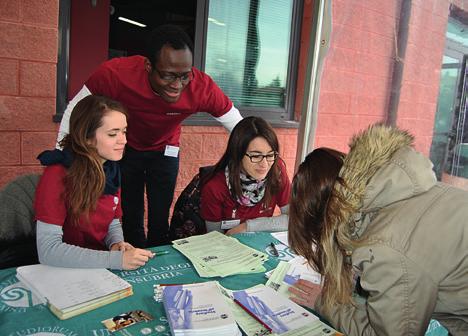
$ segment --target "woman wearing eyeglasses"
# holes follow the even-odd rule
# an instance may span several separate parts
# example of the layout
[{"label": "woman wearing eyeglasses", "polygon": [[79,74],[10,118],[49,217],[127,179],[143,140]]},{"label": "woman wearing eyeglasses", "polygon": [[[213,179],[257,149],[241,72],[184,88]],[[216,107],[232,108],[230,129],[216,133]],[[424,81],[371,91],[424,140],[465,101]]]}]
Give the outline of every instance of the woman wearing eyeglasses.
[{"label": "woman wearing eyeglasses", "polygon": [[[201,215],[206,222],[208,232],[215,230],[233,234],[248,231],[280,231],[287,230],[290,187],[290,182],[287,175],[284,161],[279,158],[279,146],[277,137],[272,127],[263,119],[256,117],[248,117],[239,122],[231,133],[225,153],[202,182],[200,211]],[[273,216],[276,205],[281,209],[281,215]]]}]

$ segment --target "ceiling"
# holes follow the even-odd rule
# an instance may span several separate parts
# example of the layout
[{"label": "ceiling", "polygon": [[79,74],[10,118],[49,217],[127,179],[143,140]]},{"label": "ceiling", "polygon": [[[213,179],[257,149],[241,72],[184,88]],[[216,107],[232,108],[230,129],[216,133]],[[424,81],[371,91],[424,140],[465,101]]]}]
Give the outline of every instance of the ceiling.
[{"label": "ceiling", "polygon": [[[110,21],[109,46],[112,52],[117,53],[112,56],[121,56],[139,54],[143,53],[145,42],[150,31],[157,26],[168,23],[175,24],[181,27],[194,39],[195,27],[196,8],[197,4],[196,0],[133,0],[129,1],[121,0],[111,0]],[[124,17],[145,24],[147,27],[140,27],[118,20],[119,16]]]}]

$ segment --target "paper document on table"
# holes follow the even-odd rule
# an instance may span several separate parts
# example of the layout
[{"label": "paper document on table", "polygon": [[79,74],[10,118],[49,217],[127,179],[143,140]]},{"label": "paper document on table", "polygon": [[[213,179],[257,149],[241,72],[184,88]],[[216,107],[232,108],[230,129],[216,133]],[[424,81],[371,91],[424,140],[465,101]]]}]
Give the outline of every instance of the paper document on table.
[{"label": "paper document on table", "polygon": [[277,334],[281,334],[311,325],[314,321],[318,320],[318,317],[297,304],[281,295],[270,288],[265,286],[258,286],[258,287],[237,291],[233,291],[233,296],[236,302],[244,309],[255,317],[259,321],[266,326],[273,332]]},{"label": "paper document on table", "polygon": [[17,268],[17,278],[37,296],[47,301],[50,309],[55,314],[61,319],[65,319],[82,313],[133,294],[132,286],[127,282],[108,270],[106,269],[87,269],[55,267],[39,264],[35,265],[23,266]]},{"label": "paper document on table", "polygon": [[[323,322],[318,320],[309,325],[290,331],[281,334],[281,336],[343,336],[345,335],[337,331]],[[269,336],[274,336],[274,334]]]},{"label": "paper document on table", "polygon": [[225,297],[221,293],[216,281],[183,285],[166,286],[163,290],[163,303],[167,318],[171,328],[172,335],[185,335],[189,336],[204,335],[227,335],[240,336],[240,332],[235,321],[234,314],[231,310]]},{"label": "paper document on table", "polygon": [[279,232],[272,232],[271,234],[272,236],[283,244],[289,247],[288,236],[288,231],[283,231]]},{"label": "paper document on table", "polygon": [[[271,335],[271,332],[259,322],[237,304],[234,302],[233,291],[226,288],[222,286],[218,283],[221,292],[225,297],[234,315],[236,321],[240,327],[247,336],[258,336]],[[263,287],[265,285],[257,285],[251,288]]]},{"label": "paper document on table", "polygon": [[173,247],[190,259],[200,276],[205,277],[212,277],[219,276],[223,277],[235,274],[241,274],[265,272],[265,268],[262,263],[268,259],[268,255],[262,252],[256,250],[241,243],[237,239],[226,236],[218,232],[214,231],[204,235],[194,236],[173,241]]}]

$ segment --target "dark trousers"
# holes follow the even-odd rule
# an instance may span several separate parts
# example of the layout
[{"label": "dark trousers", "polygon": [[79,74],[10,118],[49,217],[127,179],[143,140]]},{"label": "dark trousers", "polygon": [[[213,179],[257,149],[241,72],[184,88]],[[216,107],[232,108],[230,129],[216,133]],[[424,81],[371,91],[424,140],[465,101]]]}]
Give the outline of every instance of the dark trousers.
[{"label": "dark trousers", "polygon": [[[141,248],[168,244],[168,217],[173,198],[179,167],[179,158],[164,156],[164,152],[148,151],[138,151],[127,146],[124,158],[120,161],[122,177],[122,194],[123,228],[125,240],[134,246]],[[144,226],[144,199],[145,185],[148,204],[148,233],[145,239]]]}]

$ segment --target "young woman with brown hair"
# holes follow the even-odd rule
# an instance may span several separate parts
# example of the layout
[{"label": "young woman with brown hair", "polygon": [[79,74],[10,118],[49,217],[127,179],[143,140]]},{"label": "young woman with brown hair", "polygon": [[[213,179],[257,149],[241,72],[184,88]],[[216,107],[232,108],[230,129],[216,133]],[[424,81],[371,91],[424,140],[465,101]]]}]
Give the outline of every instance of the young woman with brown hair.
[{"label": "young woman with brown hair", "polygon": [[[227,235],[248,231],[278,231],[287,230],[288,212],[290,185],[284,162],[279,158],[279,146],[277,137],[272,127],[263,119],[256,117],[247,117],[240,121],[235,127],[231,133],[225,153],[211,171],[206,178],[202,179],[201,200],[200,211],[202,218],[206,221],[207,231],[226,230]],[[282,215],[273,216],[276,205],[280,207]]]},{"label": "young woman with brown hair", "polygon": [[319,286],[301,279],[291,290],[295,302],[314,308],[337,329],[347,335],[423,335],[431,318],[437,319],[454,335],[468,335],[468,329],[468,192],[437,182],[431,162],[413,149],[413,137],[404,131],[379,124],[354,137],[347,155],[325,148],[316,149],[306,157],[293,180],[290,206],[289,241],[293,250],[305,257],[316,270],[322,274],[323,284]]},{"label": "young woman with brown hair", "polygon": [[121,104],[105,97],[91,95],[84,98],[76,105],[70,120],[70,133],[61,141],[62,150],[46,151],[40,154],[38,158],[46,167],[37,187],[34,206],[37,223],[37,246],[40,263],[65,267],[87,267],[121,269],[135,269],[145,264],[154,255],[149,251],[134,248],[124,241],[120,220],[121,215],[120,192],[120,171],[117,161],[122,158],[126,141],[126,111]]}]

